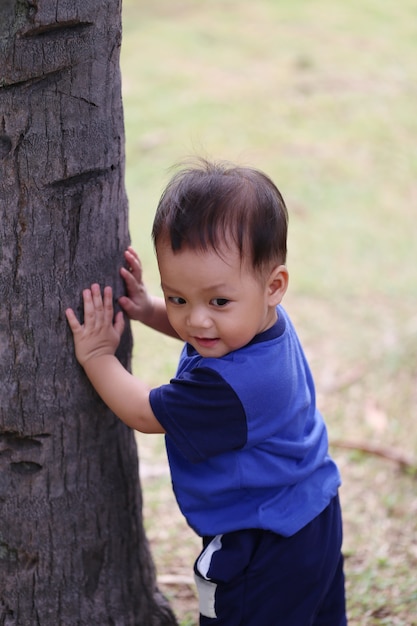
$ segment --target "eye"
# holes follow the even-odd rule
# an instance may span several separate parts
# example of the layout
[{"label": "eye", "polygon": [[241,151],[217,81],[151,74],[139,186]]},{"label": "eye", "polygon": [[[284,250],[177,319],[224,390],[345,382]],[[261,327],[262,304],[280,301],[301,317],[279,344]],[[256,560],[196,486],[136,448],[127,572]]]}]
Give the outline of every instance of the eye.
[{"label": "eye", "polygon": [[223,307],[227,305],[230,301],[228,299],[224,298],[215,298],[210,301],[210,302],[213,306],[218,307]]},{"label": "eye", "polygon": [[185,299],[181,297],[169,297],[167,298],[169,302],[175,305],[182,305],[186,303]]}]

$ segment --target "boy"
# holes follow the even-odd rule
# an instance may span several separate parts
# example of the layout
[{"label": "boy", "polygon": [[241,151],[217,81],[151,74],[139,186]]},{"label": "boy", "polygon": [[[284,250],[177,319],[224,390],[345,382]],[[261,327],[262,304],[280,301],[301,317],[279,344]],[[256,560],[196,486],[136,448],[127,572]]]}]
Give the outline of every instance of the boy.
[{"label": "boy", "polygon": [[271,180],[258,170],[203,161],[178,173],[169,184],[158,205],[152,232],[164,298],[151,297],[144,286],[139,258],[131,247],[124,253],[129,269],[120,269],[128,292],[119,302],[128,316],[185,342],[176,376],[170,383],[151,390],[125,370],[114,355],[124,328],[123,313],[118,313],[113,321],[112,290],[106,286],[103,298],[97,283],[83,292],[85,318],[82,326],[69,308],[66,316],[73,333],[77,358],[102,399],[126,425],[145,433],[164,433],[174,489],[181,510],[190,525],[203,539],[203,550],[193,566],[199,595],[201,626],[345,626],[345,611],[341,516],[338,497],[340,479],[337,467],[329,456],[326,428],[316,407],[313,379],[295,331],[281,303],[289,283],[286,263],[287,212],[283,198]]}]

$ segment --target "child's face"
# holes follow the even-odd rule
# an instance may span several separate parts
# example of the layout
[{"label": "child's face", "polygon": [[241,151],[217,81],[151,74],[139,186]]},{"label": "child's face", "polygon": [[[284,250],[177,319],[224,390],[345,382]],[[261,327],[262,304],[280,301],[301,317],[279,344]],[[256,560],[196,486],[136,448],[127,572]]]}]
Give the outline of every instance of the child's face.
[{"label": "child's face", "polygon": [[222,247],[220,254],[213,250],[202,251],[185,248],[174,253],[169,244],[163,241],[157,245],[157,255],[162,287],[166,303],[168,317],[172,326],[181,338],[192,345],[201,356],[208,357],[220,357],[249,343],[255,335],[271,327],[276,321],[276,306],[285,293],[288,275],[284,266],[279,266],[281,273],[277,281],[272,285],[267,276],[263,281],[247,263],[242,263],[237,247]]}]

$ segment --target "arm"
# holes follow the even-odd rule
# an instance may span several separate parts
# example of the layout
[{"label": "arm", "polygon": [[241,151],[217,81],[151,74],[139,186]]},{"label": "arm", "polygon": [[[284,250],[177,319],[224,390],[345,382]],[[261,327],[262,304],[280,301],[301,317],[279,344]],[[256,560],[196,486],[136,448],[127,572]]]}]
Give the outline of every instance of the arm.
[{"label": "arm", "polygon": [[137,320],[150,327],[171,337],[179,338],[169,322],[166,311],[165,299],[152,296],[148,293],[143,281],[143,275],[142,268],[139,257],[131,246],[125,251],[125,258],[128,265],[129,269],[122,267],[120,271],[121,275],[125,282],[128,296],[119,297],[119,303],[130,319]]},{"label": "arm", "polygon": [[113,322],[112,288],[106,286],[103,300],[99,285],[95,284],[83,291],[84,311],[84,325],[80,324],[72,309],[67,309],[66,314],[68,322],[73,333],[76,355],[77,359],[84,369],[90,381],[102,399],[113,412],[126,424],[130,427],[145,433],[161,433],[165,432],[153,413],[149,400],[149,389],[144,383],[131,375],[121,364],[115,356],[115,352],[119,344],[124,327],[123,315],[120,311]]}]

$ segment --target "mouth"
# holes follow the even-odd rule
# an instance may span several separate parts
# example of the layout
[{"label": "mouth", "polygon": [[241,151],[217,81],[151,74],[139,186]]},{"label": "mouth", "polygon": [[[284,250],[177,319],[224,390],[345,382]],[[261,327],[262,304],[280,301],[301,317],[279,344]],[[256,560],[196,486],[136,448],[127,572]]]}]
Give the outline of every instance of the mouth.
[{"label": "mouth", "polygon": [[195,342],[201,347],[204,348],[211,348],[215,346],[216,346],[219,341],[219,338],[210,338],[198,337],[194,337]]}]

